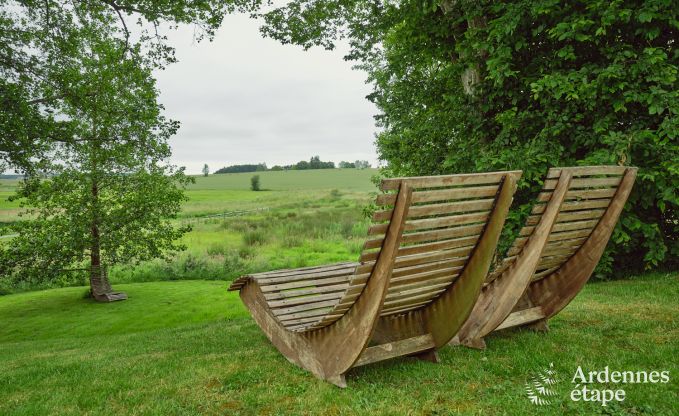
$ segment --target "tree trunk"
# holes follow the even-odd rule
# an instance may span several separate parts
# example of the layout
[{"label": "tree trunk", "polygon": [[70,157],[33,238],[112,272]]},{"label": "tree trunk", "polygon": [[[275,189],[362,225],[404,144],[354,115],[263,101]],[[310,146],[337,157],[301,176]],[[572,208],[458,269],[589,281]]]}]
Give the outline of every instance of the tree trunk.
[{"label": "tree trunk", "polygon": [[[91,228],[90,266],[90,291],[93,298],[101,302],[109,302],[127,299],[127,294],[120,292],[114,292],[109,282],[106,269],[101,264],[101,253],[99,227],[99,220],[97,211],[95,207]],[[93,206],[97,207],[99,194],[97,181],[93,179],[91,191]]]}]

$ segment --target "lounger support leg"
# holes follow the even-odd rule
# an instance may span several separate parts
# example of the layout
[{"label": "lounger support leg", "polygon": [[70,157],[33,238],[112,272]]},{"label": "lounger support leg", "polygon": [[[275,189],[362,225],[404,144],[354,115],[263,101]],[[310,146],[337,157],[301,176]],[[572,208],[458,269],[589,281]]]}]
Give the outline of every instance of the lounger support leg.
[{"label": "lounger support leg", "polygon": [[560,177],[552,196],[538,225],[513,265],[483,289],[468,319],[463,326],[457,336],[458,340],[452,345],[462,345],[477,349],[485,349],[485,343],[482,338],[499,326],[507,317],[525,292],[535,271],[570,184],[572,176],[570,172],[563,172]]},{"label": "lounger support leg", "polygon": [[345,374],[338,374],[340,375],[331,376],[325,379],[327,381],[336,386],[341,388],[345,388],[347,387]]},{"label": "lounger support leg", "polygon": [[548,320],[546,319],[542,319],[525,325],[525,328],[538,332],[547,332],[549,331]]},{"label": "lounger support leg", "polygon": [[412,356],[417,359],[434,363],[439,363],[440,361],[438,354],[436,350],[432,349],[432,350],[425,351],[421,353],[415,354]]}]

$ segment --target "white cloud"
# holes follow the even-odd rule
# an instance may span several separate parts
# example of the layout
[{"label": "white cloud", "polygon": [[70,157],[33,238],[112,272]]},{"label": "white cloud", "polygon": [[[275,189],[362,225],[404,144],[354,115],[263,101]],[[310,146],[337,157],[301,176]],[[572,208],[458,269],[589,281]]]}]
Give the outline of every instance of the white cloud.
[{"label": "white cloud", "polygon": [[172,163],[185,166],[190,173],[198,173],[205,162],[214,170],[228,164],[263,162],[273,164],[289,164],[318,154],[322,160],[334,161],[364,159],[376,163],[373,116],[378,110],[364,98],[371,90],[364,82],[365,74],[351,69],[351,63],[342,60],[347,48],[341,47],[334,51],[327,51],[317,48],[305,52],[301,47],[282,44],[274,40],[262,38],[258,30],[260,23],[242,15],[228,16],[212,42],[193,42],[193,28],[185,27],[167,34],[170,42],[175,48],[179,62],[156,74],[162,102],[166,107],[168,116],[183,123],[180,131],[171,141],[173,149]]}]

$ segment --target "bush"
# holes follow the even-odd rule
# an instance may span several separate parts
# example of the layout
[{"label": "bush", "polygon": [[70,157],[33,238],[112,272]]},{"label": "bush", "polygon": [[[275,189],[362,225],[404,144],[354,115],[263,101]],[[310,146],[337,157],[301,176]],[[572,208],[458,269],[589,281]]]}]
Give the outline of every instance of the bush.
[{"label": "bush", "polygon": [[[388,176],[424,175],[518,169],[525,171],[515,198],[519,213],[524,212],[541,188],[543,177],[549,167],[576,165],[626,165],[640,167],[636,183],[596,275],[610,275],[613,269],[642,269],[679,262],[679,132],[679,57],[676,41],[679,30],[676,2],[662,0],[632,1],[582,1],[522,0],[495,2],[447,1],[427,3],[408,1],[382,7],[363,7],[359,0],[326,0],[320,8],[313,1],[293,0],[265,14],[265,33],[284,42],[332,48],[338,34],[348,37],[352,48],[346,59],[359,61],[357,67],[367,72],[374,85],[369,98],[379,108],[378,125],[382,128],[376,142],[380,158],[389,163],[385,172]],[[513,215],[508,221],[515,231],[520,225],[521,215]]]},{"label": "bush", "polygon": [[252,231],[248,231],[243,234],[243,241],[245,245],[250,246],[256,245],[260,245],[264,244],[267,240],[267,236],[264,231],[258,230],[254,230]]},{"label": "bush", "polygon": [[258,175],[253,175],[251,178],[251,190],[254,191],[260,191],[260,176]]}]

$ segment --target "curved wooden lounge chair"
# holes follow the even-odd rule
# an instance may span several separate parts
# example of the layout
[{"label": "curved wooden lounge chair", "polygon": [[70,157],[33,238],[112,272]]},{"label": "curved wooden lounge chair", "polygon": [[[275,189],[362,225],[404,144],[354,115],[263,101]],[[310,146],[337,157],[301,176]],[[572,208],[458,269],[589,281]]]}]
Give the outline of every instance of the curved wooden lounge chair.
[{"label": "curved wooden lounge chair", "polygon": [[487,278],[478,300],[469,318],[451,344],[461,344],[475,348],[485,348],[483,337],[492,331],[517,326],[527,325],[537,330],[547,330],[547,320],[564,308],[582,288],[595,268],[604,250],[631,190],[636,176],[636,168],[613,166],[554,168],[549,170],[542,190],[528,220],[502,262]]},{"label": "curved wooden lounge chair", "polygon": [[388,179],[382,182],[381,189],[388,192],[377,197],[377,205],[385,208],[375,213],[359,262],[262,273],[243,276],[232,283],[229,290],[237,290],[255,320],[270,340],[289,361],[338,386],[346,387],[344,374],[353,367],[404,355],[413,355],[436,362],[436,350],[448,343],[462,325],[473,307],[489,268],[521,171],[462,175]]}]

